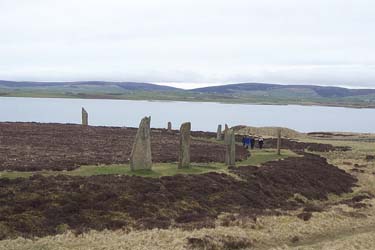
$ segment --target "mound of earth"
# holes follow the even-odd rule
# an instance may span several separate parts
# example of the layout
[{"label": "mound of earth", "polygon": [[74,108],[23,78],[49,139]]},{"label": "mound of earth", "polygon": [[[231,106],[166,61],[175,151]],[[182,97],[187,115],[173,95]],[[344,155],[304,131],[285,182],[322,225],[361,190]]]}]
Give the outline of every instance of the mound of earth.
[{"label": "mound of earth", "polygon": [[231,172],[238,175],[242,180],[225,174],[213,173],[198,175],[180,175],[157,178],[145,178],[133,176],[104,176],[78,177],[60,175],[47,177],[39,175],[26,179],[20,178],[12,180],[0,178],[0,204],[7,204],[0,206],[0,239],[21,236],[26,237],[52,235],[68,228],[79,233],[90,228],[95,230],[129,228],[166,228],[170,226],[190,228],[214,226],[214,220],[221,212],[231,212],[253,217],[277,209],[294,209],[304,205],[291,198],[298,193],[309,199],[326,199],[329,193],[339,194],[350,192],[356,181],[354,177],[328,163],[325,159],[315,155],[306,154],[300,157],[269,162],[258,168],[254,166],[231,168]]},{"label": "mound of earth", "polygon": [[[133,128],[81,126],[80,125],[62,124],[16,123],[0,123],[0,170],[36,171],[41,170],[71,170],[81,165],[112,164],[128,163],[137,129]],[[152,157],[154,162],[176,162],[178,159],[179,137],[178,131],[174,131],[170,133],[162,129],[153,129],[151,134],[152,142]],[[225,150],[225,146],[218,143],[192,139],[191,146],[191,162],[224,162]],[[245,160],[248,156],[248,151],[239,146],[236,149],[236,160]]]},{"label": "mound of earth", "polygon": [[[243,135],[251,134],[254,135],[271,136],[275,136],[277,127],[255,127],[240,125],[238,126],[234,126],[233,129],[234,129],[236,133]],[[282,127],[281,130],[282,135],[288,138],[295,138],[299,137],[303,134],[293,129],[291,129]]]},{"label": "mound of earth", "polygon": [[[285,138],[281,138],[281,148],[284,149],[288,149],[296,152],[300,152],[305,150],[319,152],[340,151],[347,151],[351,150],[351,148],[346,146],[334,146],[330,144],[315,143],[309,142],[302,142],[295,140]],[[277,146],[277,139],[275,138],[265,138],[263,148],[276,148]],[[236,135],[236,142],[241,142],[242,144],[243,135]],[[258,146],[257,144],[256,147]]]},{"label": "mound of earth", "polygon": [[357,135],[353,133],[344,133],[326,132],[311,132],[306,134],[309,136],[314,137],[326,138],[339,137],[352,137]]},{"label": "mound of earth", "polygon": [[[311,151],[319,152],[340,151],[347,151],[352,149],[350,147],[342,146],[334,146],[330,144],[315,143],[303,142],[298,142],[300,141],[284,138],[282,138],[281,148],[288,149],[293,151],[297,151],[297,152],[306,150]],[[264,136],[268,134],[273,135],[271,132],[267,132],[261,133],[263,130],[258,130],[262,128],[255,128],[251,130],[254,127],[239,126],[235,127],[238,133],[263,135]],[[194,136],[203,138],[210,139],[216,138],[216,133],[211,132],[195,131],[191,133]],[[277,138],[264,138],[264,148],[277,148]],[[236,134],[236,142],[242,142],[243,134]],[[269,128],[265,127],[264,130],[271,129],[273,132],[275,128]],[[242,131],[247,131],[248,128],[250,132],[245,133]],[[287,128],[285,131],[289,131]]]},{"label": "mound of earth", "polygon": [[[285,149],[289,149],[295,151],[303,151],[305,150],[319,152],[340,151],[346,151],[351,150],[351,148],[346,146],[334,146],[330,144],[312,143],[295,141],[295,140],[286,139],[282,138],[281,141],[281,148]],[[264,148],[276,148],[277,146],[277,139],[275,138],[267,138],[269,139],[264,139]]]},{"label": "mound of earth", "polygon": [[196,137],[208,139],[213,139],[215,138],[216,140],[217,133],[212,132],[196,131],[192,131],[191,134],[194,137]]}]

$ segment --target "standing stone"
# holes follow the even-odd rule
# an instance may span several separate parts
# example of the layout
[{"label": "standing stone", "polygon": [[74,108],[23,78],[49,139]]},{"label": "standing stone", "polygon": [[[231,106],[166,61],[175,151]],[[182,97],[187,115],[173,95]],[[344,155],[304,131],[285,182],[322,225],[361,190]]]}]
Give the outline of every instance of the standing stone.
[{"label": "standing stone", "polygon": [[235,166],[235,137],[234,130],[232,129],[226,131],[227,137],[226,149],[225,160],[226,165],[231,166]]},{"label": "standing stone", "polygon": [[226,123],[225,126],[225,131],[229,129],[228,125]]},{"label": "standing stone", "polygon": [[226,151],[225,156],[225,164],[228,165],[229,163],[228,144],[229,146],[229,131],[230,130],[226,129],[224,131],[224,142]]},{"label": "standing stone", "polygon": [[179,159],[179,163],[178,168],[189,168],[190,166],[190,145],[191,139],[190,134],[191,128],[191,124],[190,122],[186,122],[181,125],[180,132],[180,144]]},{"label": "standing stone", "polygon": [[131,170],[150,170],[152,167],[151,146],[150,125],[151,117],[144,117],[141,121],[136,135],[132,150],[130,157],[130,164]]},{"label": "standing stone", "polygon": [[168,132],[172,132],[172,126],[171,122],[168,122],[167,129]]},{"label": "standing stone", "polygon": [[217,138],[215,139],[220,140],[222,139],[222,126],[223,125],[219,124],[217,130]]},{"label": "standing stone", "polygon": [[230,130],[229,129],[227,124],[225,124],[224,135],[224,143],[227,144],[228,144],[228,133],[226,133]]},{"label": "standing stone", "polygon": [[236,157],[235,150],[236,143],[235,139],[235,135],[234,130],[231,130],[230,137],[230,156],[229,165],[231,166],[235,166],[235,162],[236,158],[234,157]]},{"label": "standing stone", "polygon": [[277,154],[280,155],[281,155],[281,128],[278,128],[277,131]]},{"label": "standing stone", "polygon": [[[229,144],[229,129],[227,124],[225,124],[224,135],[224,143],[227,151],[227,148]],[[225,156],[225,164],[228,165],[229,163],[229,154],[226,153]]]},{"label": "standing stone", "polygon": [[82,106],[82,125],[84,126],[88,126],[88,113]]}]

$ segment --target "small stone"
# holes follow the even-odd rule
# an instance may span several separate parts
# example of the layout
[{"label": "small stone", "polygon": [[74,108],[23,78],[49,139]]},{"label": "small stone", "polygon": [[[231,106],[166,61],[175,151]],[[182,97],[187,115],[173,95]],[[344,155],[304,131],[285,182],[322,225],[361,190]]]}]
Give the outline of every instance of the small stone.
[{"label": "small stone", "polygon": [[375,160],[375,156],[373,155],[366,155],[366,160],[369,161]]},{"label": "small stone", "polygon": [[297,217],[302,220],[307,221],[311,219],[312,215],[312,213],[310,212],[303,212],[299,214],[298,213]]},{"label": "small stone", "polygon": [[290,241],[293,243],[296,243],[300,241],[299,237],[297,236],[293,236],[295,237],[292,237]]}]

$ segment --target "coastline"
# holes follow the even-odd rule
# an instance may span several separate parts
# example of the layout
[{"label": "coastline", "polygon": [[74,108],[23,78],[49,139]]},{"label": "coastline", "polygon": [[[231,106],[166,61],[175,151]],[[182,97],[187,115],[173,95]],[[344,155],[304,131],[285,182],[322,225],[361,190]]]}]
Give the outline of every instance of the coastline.
[{"label": "coastline", "polygon": [[227,98],[229,99],[214,99],[204,98],[200,99],[192,97],[180,98],[170,98],[161,96],[153,98],[148,98],[136,95],[133,99],[129,96],[124,97],[107,95],[100,94],[94,95],[88,95],[84,94],[80,95],[67,95],[55,93],[48,94],[32,93],[28,94],[25,93],[20,95],[10,93],[5,95],[0,95],[0,97],[19,98],[48,98],[55,99],[53,98],[62,99],[82,99],[105,100],[117,100],[140,101],[147,101],[151,102],[155,101],[172,102],[202,102],[209,103],[230,104],[253,105],[268,105],[289,106],[293,105],[300,106],[307,106],[330,107],[344,108],[361,109],[375,109],[375,104],[371,105],[367,105],[354,103],[325,103],[309,101],[303,102],[298,102],[283,100],[273,102],[271,101],[252,101],[241,99]]}]

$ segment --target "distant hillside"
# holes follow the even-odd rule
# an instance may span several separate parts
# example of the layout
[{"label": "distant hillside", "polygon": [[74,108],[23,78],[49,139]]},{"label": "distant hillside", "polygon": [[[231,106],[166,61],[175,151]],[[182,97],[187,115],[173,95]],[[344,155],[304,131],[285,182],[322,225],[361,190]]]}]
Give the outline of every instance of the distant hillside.
[{"label": "distant hillside", "polygon": [[314,98],[317,97],[329,98],[346,97],[353,96],[368,95],[375,94],[375,89],[351,89],[339,87],[316,86],[314,85],[281,85],[275,84],[253,83],[241,83],[239,84],[233,84],[218,86],[199,88],[191,90],[195,92],[206,93],[230,94],[241,93],[247,93],[252,92],[254,94],[259,94],[270,95],[273,93],[283,92],[287,91],[290,96],[296,95],[300,95],[302,93],[307,94]]},{"label": "distant hillside", "polygon": [[89,81],[67,82],[43,82],[21,81],[6,81],[0,80],[0,87],[13,88],[36,88],[34,89],[43,88],[63,88],[67,89],[71,88],[75,89],[80,88],[86,89],[93,88],[109,88],[107,89],[119,87],[123,90],[130,90],[135,91],[133,90],[152,91],[171,91],[178,90],[177,88],[147,83],[133,82],[117,82],[95,81]]},{"label": "distant hillside", "polygon": [[336,106],[362,108],[375,108],[375,89],[352,89],[337,87],[328,87],[308,85],[288,85],[253,83],[243,83],[201,88],[190,90],[185,90],[177,88],[147,83],[129,82],[84,81],[74,82],[40,82],[24,81],[20,82],[12,81],[0,81],[0,96],[21,97],[74,98],[144,100],[163,100],[184,101],[207,102],[238,103],[283,105],[287,104],[306,105]]}]

